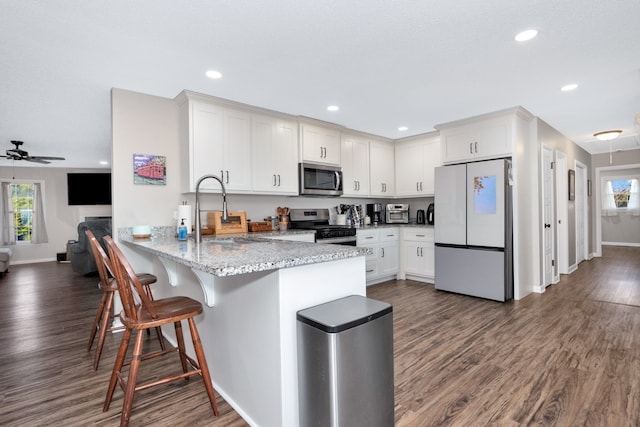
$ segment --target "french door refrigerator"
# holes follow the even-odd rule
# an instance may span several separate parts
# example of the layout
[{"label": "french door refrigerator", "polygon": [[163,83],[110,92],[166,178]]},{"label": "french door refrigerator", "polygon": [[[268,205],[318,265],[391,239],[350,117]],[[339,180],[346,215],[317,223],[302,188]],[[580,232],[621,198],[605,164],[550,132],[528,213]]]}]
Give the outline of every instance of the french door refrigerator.
[{"label": "french door refrigerator", "polygon": [[511,161],[507,159],[494,160],[438,167],[435,170],[435,221],[434,225],[435,247],[435,289],[500,301],[513,299],[512,211],[511,190]]}]

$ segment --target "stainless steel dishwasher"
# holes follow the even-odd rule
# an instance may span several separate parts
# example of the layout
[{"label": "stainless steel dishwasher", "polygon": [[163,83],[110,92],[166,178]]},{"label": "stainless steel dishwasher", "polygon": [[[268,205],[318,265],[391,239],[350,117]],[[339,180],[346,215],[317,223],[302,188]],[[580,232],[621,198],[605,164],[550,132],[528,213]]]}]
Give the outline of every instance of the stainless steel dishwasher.
[{"label": "stainless steel dishwasher", "polygon": [[316,426],[351,427],[394,426],[393,332],[392,327],[392,305],[360,296],[354,295],[302,310],[297,313],[299,398],[300,426]]}]

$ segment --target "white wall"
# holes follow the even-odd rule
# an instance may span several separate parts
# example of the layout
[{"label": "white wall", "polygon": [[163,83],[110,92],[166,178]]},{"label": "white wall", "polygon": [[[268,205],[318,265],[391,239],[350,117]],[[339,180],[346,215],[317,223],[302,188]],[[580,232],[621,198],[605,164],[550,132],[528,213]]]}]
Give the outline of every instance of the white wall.
[{"label": "white wall", "polygon": [[105,172],[109,169],[71,169],[56,167],[38,166],[40,167],[0,167],[0,178],[4,180],[20,179],[29,180],[39,180],[44,182],[44,196],[46,223],[48,234],[48,243],[38,244],[17,244],[12,247],[13,254],[11,263],[15,264],[54,261],[57,253],[66,252],[66,246],[67,240],[77,240],[77,226],[79,222],[83,221],[85,216],[111,216],[111,206],[68,206],[67,201],[67,173],[74,172]]}]

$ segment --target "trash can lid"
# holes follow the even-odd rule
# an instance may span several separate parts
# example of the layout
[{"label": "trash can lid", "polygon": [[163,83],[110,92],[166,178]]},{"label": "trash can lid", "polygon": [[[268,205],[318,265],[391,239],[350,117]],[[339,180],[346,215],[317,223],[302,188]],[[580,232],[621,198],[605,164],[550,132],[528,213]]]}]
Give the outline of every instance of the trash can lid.
[{"label": "trash can lid", "polygon": [[353,295],[301,310],[297,312],[297,320],[328,333],[337,333],[366,323],[381,317],[392,312],[392,305],[369,298],[357,295]]}]

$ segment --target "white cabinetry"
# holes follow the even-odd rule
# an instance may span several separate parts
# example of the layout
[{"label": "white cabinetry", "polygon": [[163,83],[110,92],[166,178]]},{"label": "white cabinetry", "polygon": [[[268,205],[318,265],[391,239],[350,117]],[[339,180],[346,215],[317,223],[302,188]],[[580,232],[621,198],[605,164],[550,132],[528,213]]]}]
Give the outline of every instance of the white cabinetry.
[{"label": "white cabinetry", "polygon": [[343,178],[343,196],[365,197],[369,196],[369,142],[357,136],[343,133],[341,140],[341,155]]},{"label": "white cabinetry", "polygon": [[396,278],[399,268],[399,252],[398,248],[399,240],[399,232],[397,227],[385,227],[378,229],[361,229],[357,231],[357,246],[362,247],[368,247],[372,253],[366,256],[366,279],[368,284],[376,283],[385,280]]},{"label": "white cabinetry", "polygon": [[442,146],[442,158],[444,164],[506,157],[512,156],[513,137],[512,132],[515,114],[518,110],[510,109],[487,115],[435,126],[440,132],[440,138]]},{"label": "white cabinetry", "polygon": [[432,228],[418,227],[407,227],[402,229],[402,241],[403,249],[402,260],[403,262],[401,278],[408,276],[424,281],[433,282],[434,274],[434,237]]},{"label": "white cabinetry", "polygon": [[340,166],[340,134],[339,130],[305,123],[301,123],[301,154],[302,161],[336,165]]},{"label": "white cabinetry", "polygon": [[274,117],[251,114],[251,130],[252,188],[256,192],[275,194],[298,195],[298,188],[297,163],[298,159],[297,130],[297,123]]},{"label": "white cabinetry", "polygon": [[441,165],[440,157],[441,155],[440,140],[437,131],[428,135],[422,136],[418,139],[397,142],[395,146],[396,196],[430,196],[434,194],[434,168]]},{"label": "white cabinetry", "polygon": [[[196,99],[192,100],[185,97],[180,107],[182,150],[182,192],[194,192],[197,181],[201,176],[208,174],[218,175],[224,182],[228,192],[251,192],[251,162],[246,160],[250,159],[251,145],[251,130],[249,113]],[[202,191],[221,192],[220,185],[213,180],[204,180],[201,186]]]},{"label": "white cabinetry", "polygon": [[394,148],[393,144],[385,141],[371,140],[369,145],[370,155],[370,196],[392,197],[395,196],[395,171]]}]

